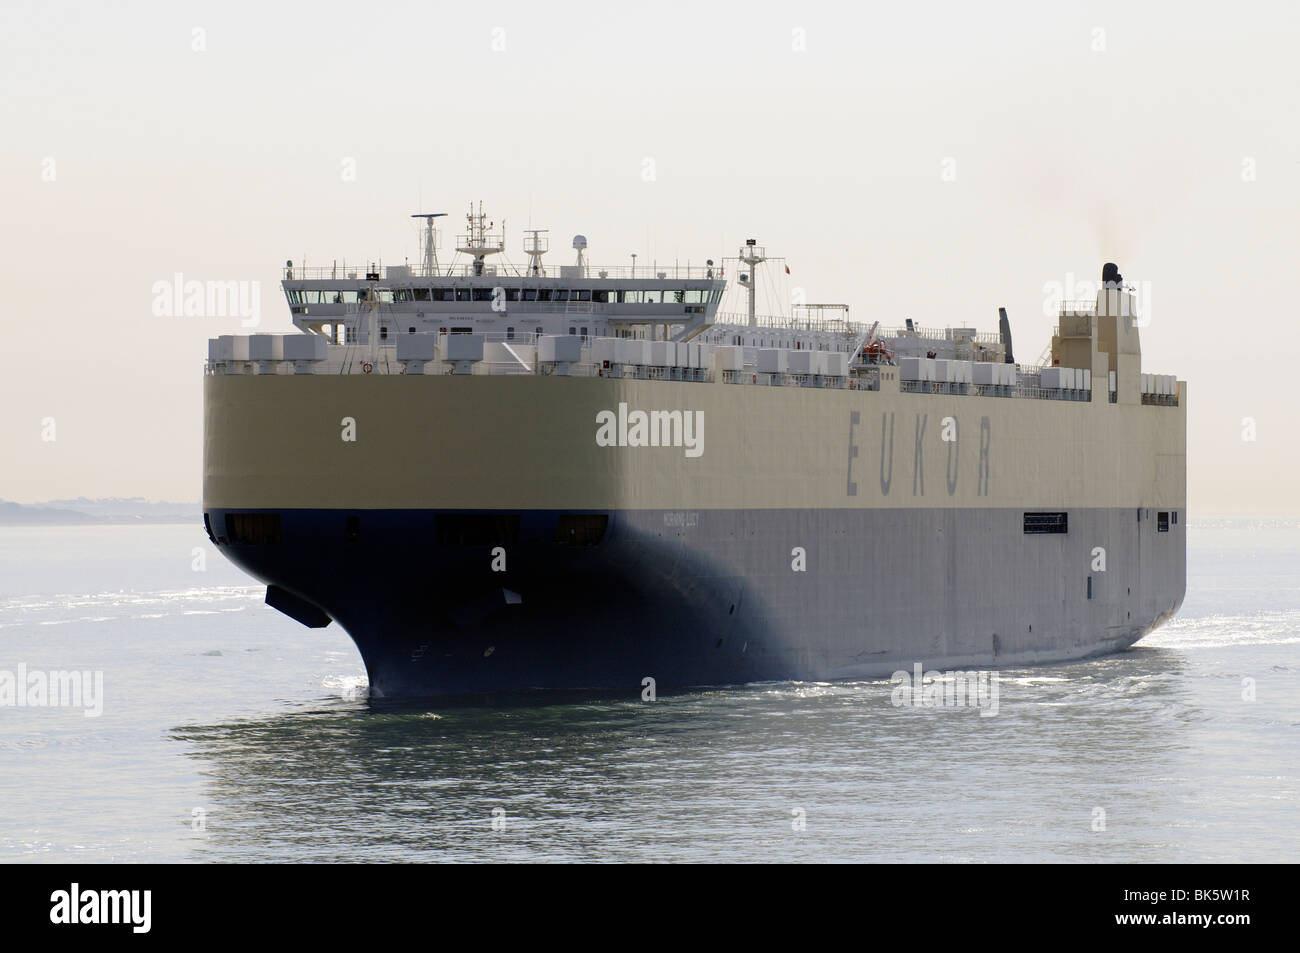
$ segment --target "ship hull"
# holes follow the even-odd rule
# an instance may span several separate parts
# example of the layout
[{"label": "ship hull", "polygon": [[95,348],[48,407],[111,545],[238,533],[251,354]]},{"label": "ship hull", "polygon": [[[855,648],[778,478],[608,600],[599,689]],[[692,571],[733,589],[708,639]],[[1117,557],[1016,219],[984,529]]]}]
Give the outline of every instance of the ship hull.
[{"label": "ship hull", "polygon": [[[1178,610],[1183,594],[1185,551],[1182,531],[1158,532],[1155,515],[1136,509],[1071,510],[1068,535],[1025,535],[1019,509],[613,511],[579,518],[605,517],[601,535],[572,541],[559,511],[277,511],[283,538],[276,544],[224,544],[226,553],[252,575],[323,610],[349,632],[362,654],[374,695],[415,696],[543,688],[578,688],[640,692],[647,677],[659,688],[785,680],[830,680],[882,677],[920,662],[928,668],[1019,666],[1087,657],[1126,648]],[[1105,571],[1090,571],[1092,540],[1110,540]],[[226,510],[208,514],[214,526],[224,526]]]},{"label": "ship hull", "polygon": [[[229,558],[269,586],[267,601],[309,625],[336,621],[360,648],[376,696],[420,696],[544,688],[640,691],[646,678],[661,688],[783,680],[832,680],[888,676],[898,669],[1024,665],[1081,658],[1126,648],[1178,610],[1185,587],[1185,406],[1063,401],[901,392],[895,379],[873,392],[668,381],[547,377],[300,375],[210,375],[205,382],[205,519],[212,538]],[[636,407],[699,414],[695,445],[633,446],[619,432]],[[1026,533],[1028,513],[1064,514],[1060,533]]]}]

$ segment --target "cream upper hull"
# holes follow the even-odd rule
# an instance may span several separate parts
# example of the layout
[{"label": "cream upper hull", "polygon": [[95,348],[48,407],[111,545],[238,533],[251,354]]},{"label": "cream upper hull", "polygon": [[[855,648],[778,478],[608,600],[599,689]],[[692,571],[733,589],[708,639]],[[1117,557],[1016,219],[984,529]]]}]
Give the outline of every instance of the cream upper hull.
[{"label": "cream upper hull", "polygon": [[[204,508],[293,509],[696,509],[1005,507],[1030,509],[1136,507],[1185,508],[1186,388],[1177,407],[1120,404],[1079,402],[901,393],[888,381],[880,392],[600,378],[449,375],[217,375],[205,377]],[[601,447],[596,438],[600,411],[617,411],[621,401],[628,409],[702,412],[703,453],[693,459],[680,447]],[[355,440],[346,442],[344,417],[354,420]]]}]

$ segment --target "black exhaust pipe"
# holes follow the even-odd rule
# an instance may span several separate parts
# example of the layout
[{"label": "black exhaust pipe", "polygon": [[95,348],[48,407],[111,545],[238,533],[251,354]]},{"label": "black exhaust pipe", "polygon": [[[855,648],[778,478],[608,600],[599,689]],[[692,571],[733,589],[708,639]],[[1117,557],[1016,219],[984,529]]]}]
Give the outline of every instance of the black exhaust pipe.
[{"label": "black exhaust pipe", "polygon": [[1010,364],[1015,364],[1013,355],[1011,331],[1007,314],[1006,309],[999,307],[999,332],[1005,353],[1005,363]]}]

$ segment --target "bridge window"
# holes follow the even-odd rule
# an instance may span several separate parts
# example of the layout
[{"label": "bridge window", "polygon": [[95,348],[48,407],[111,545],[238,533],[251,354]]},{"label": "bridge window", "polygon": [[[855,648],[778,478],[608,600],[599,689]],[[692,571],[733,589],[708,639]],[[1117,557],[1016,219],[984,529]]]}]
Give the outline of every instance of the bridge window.
[{"label": "bridge window", "polygon": [[524,289],[522,293],[522,301],[530,302],[538,300],[538,293],[537,289]]},{"label": "bridge window", "polygon": [[437,301],[450,301],[454,300],[454,291],[450,288],[433,288],[431,292],[432,300]]},{"label": "bridge window", "polygon": [[477,302],[492,301],[492,288],[476,288],[472,290],[472,300]]},{"label": "bridge window", "polygon": [[608,303],[610,292],[607,290],[596,290],[592,292],[592,300],[599,303]]},{"label": "bridge window", "polygon": [[587,302],[592,300],[591,298],[592,292],[589,290],[577,290],[572,293],[573,297],[572,300]]},{"label": "bridge window", "polygon": [[459,302],[467,301],[471,301],[471,289],[467,288],[459,288],[455,290],[455,300]]},{"label": "bridge window", "polygon": [[412,289],[413,299],[417,301],[427,301],[430,297],[430,289],[425,288]]}]

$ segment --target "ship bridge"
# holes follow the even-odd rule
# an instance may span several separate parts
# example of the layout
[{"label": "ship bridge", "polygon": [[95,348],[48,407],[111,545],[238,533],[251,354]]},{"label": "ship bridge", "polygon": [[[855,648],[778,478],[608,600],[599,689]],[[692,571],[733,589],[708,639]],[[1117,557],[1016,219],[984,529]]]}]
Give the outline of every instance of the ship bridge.
[{"label": "ship bridge", "polygon": [[421,213],[414,217],[425,219],[424,252],[421,264],[349,266],[346,260],[322,267],[286,261],[282,283],[294,324],[301,330],[326,336],[332,344],[370,344],[370,323],[374,317],[376,343],[391,342],[397,335],[427,333],[471,333],[498,336],[506,340],[556,334],[583,337],[622,337],[666,341],[688,341],[713,322],[726,286],[724,267],[708,260],[702,265],[683,263],[638,265],[634,254],[630,266],[599,266],[587,264],[587,237],[577,234],[571,243],[577,259],[571,264],[549,265],[543,260],[550,246],[544,229],[527,229],[523,248],[529,263],[518,267],[504,260],[505,232],[483,214],[481,205],[467,216],[468,231],[456,238],[457,260],[446,266],[438,265],[435,221],[442,213]]}]

